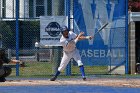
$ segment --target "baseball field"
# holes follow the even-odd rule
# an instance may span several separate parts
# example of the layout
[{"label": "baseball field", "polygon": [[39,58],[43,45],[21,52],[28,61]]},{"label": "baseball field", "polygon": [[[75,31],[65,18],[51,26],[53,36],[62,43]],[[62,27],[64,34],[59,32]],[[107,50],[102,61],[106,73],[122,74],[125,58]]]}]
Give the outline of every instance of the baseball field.
[{"label": "baseball field", "polygon": [[98,75],[94,75],[92,76],[86,78],[88,78],[87,81],[81,81],[83,80],[79,77],[76,78],[76,77],[71,78],[66,76],[68,78],[59,77],[58,80],[54,81],[50,81],[49,78],[7,78],[7,81],[2,83],[0,83],[0,87],[1,93],[19,93],[17,92],[24,93],[61,93],[127,93],[139,93],[140,89],[140,82],[139,75],[135,76],[114,76]]},{"label": "baseball field", "polygon": [[[72,66],[72,75],[70,76],[66,76],[64,71],[61,75],[60,75],[56,81],[49,81],[50,77],[52,77],[53,69],[53,64],[52,64],[48,62],[27,62],[24,67],[20,67],[20,72],[19,76],[16,76],[16,71],[14,67],[12,73],[9,77],[5,78],[8,80],[5,82],[0,83],[0,89],[2,89],[2,92],[0,93],[17,93],[17,91],[20,91],[20,93],[39,93],[39,90],[43,89],[42,93],[49,93],[53,91],[53,93],[120,93],[124,93],[124,91],[129,91],[126,93],[138,93],[138,92],[140,89],[140,76],[139,74],[133,75],[122,75],[116,74],[117,75],[103,74],[102,73],[106,72],[107,68],[103,66],[103,67],[87,67],[85,65],[85,69],[87,76],[87,80],[85,81],[83,81],[80,74],[79,69],[77,66]],[[101,72],[101,74],[97,74],[96,71]],[[114,90],[115,92],[110,91],[110,90]]]}]

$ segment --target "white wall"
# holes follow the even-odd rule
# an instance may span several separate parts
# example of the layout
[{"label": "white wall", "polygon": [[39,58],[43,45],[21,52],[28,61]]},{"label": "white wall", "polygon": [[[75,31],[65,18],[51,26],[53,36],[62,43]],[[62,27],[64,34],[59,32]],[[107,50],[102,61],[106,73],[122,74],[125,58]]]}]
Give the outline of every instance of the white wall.
[{"label": "white wall", "polygon": [[[6,0],[6,18],[15,18],[16,16],[16,0]],[[19,0],[19,18],[24,18],[24,17],[28,18],[29,16],[29,0]],[[13,3],[13,1],[14,1],[14,2]]]},{"label": "white wall", "polygon": [[2,15],[2,11],[1,13],[2,9],[2,1],[0,0],[0,19]]},{"label": "white wall", "polygon": [[19,17],[22,18],[29,18],[29,0],[20,0],[19,9],[19,14],[20,12]]},{"label": "white wall", "polygon": [[[13,4],[13,0],[6,0],[6,18],[11,18],[15,17],[15,2]],[[14,1],[15,1],[15,0],[14,0]]]}]

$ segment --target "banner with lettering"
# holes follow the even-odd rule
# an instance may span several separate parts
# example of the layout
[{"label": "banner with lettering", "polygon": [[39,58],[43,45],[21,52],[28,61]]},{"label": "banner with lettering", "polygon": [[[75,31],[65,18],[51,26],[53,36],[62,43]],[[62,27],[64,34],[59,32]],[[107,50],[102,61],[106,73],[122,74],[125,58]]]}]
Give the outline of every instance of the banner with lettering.
[{"label": "banner with lettering", "polygon": [[81,56],[84,63],[84,64],[89,65],[110,65],[110,63],[113,65],[117,65],[121,63],[126,61],[126,42],[125,42],[127,38],[126,37],[127,32],[126,31],[126,5],[126,0],[74,0],[74,32],[78,33],[82,31],[86,34],[84,35],[90,35],[94,36],[94,35],[98,30],[101,27],[108,22],[109,24],[91,40],[87,40],[81,41],[78,42],[77,46],[80,51]]},{"label": "banner with lettering", "polygon": [[60,42],[60,38],[62,35],[60,29],[61,26],[64,25],[68,26],[68,20],[67,16],[40,16],[40,46],[44,47],[47,46],[61,46]]}]

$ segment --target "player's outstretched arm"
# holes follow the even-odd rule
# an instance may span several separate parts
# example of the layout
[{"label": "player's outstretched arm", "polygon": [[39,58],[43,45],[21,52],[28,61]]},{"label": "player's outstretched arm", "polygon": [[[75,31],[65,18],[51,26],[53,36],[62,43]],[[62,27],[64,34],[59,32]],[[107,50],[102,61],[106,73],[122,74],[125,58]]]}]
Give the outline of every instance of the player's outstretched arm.
[{"label": "player's outstretched arm", "polygon": [[94,36],[83,36],[84,34],[84,32],[80,32],[80,34],[78,34],[76,38],[70,41],[66,41],[62,43],[63,45],[67,47],[71,47],[75,45],[79,40],[90,39],[94,38],[92,37]]},{"label": "player's outstretched arm", "polygon": [[10,63],[22,63],[22,61],[18,60],[10,60]]},{"label": "player's outstretched arm", "polygon": [[91,39],[94,37],[92,36],[84,36],[84,32],[82,32],[77,36],[78,40]]},{"label": "player's outstretched arm", "polygon": [[90,39],[90,40],[94,37],[92,36],[81,36],[79,40]]},{"label": "player's outstretched arm", "polygon": [[81,41],[81,38],[84,34],[84,32],[80,32],[80,34],[78,34],[76,38],[75,37],[74,41],[76,44],[80,39]]}]

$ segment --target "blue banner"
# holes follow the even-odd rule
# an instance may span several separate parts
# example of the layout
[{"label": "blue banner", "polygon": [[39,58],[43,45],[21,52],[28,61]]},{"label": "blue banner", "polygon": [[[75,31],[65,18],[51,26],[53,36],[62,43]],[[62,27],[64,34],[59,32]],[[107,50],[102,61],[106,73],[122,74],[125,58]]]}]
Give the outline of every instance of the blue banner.
[{"label": "blue banner", "polygon": [[125,43],[126,38],[127,37],[125,37],[127,33],[125,29],[126,29],[126,5],[126,0],[74,0],[74,32],[78,34],[79,33],[82,31],[86,34],[84,35],[90,35],[94,36],[94,35],[98,30],[101,27],[106,23],[108,22],[109,24],[91,40],[87,40],[81,41],[78,42],[77,46],[80,51],[81,56],[83,61],[85,65],[116,65],[126,61],[126,50],[125,52],[126,46],[126,41]]}]

